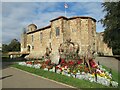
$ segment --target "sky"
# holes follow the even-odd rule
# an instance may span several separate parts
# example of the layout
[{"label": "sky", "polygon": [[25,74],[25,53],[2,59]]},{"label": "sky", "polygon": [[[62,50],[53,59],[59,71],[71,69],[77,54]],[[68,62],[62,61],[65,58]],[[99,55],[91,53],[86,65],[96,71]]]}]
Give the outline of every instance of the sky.
[{"label": "sky", "polygon": [[[24,28],[26,28],[29,24],[33,23],[37,25],[38,28],[41,28],[50,24],[50,20],[51,20],[60,16],[65,16],[64,2],[2,2],[2,20],[0,17],[0,19],[3,22],[0,22],[0,27],[2,27],[2,43],[10,43],[11,40],[15,38],[19,40],[20,42],[21,33],[22,33]],[[78,16],[89,16],[95,18],[97,21],[104,17],[105,13],[105,12],[102,11],[103,9],[101,5],[102,2],[65,2],[68,4],[68,8],[66,10],[68,19],[69,17]],[[97,32],[101,32],[104,31],[104,28],[103,28],[101,23],[100,22],[96,22],[96,30]],[[1,7],[1,3],[0,5]]]}]

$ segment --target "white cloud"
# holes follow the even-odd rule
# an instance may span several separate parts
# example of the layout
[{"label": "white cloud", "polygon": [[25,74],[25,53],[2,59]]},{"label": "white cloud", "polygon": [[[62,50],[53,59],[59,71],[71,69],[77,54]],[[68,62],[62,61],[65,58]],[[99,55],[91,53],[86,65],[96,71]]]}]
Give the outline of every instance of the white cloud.
[{"label": "white cloud", "polygon": [[[62,5],[61,7],[60,4],[56,2],[52,3],[50,2],[49,4],[48,2],[44,3],[29,3],[31,2],[24,3],[8,2],[6,3],[7,2],[3,3],[2,12],[3,17],[2,22],[3,39],[3,43],[7,43],[11,41],[11,39],[12,39],[16,38],[20,40],[20,36],[23,30],[23,28],[32,23],[34,23],[40,28],[44,26],[46,26],[50,24],[50,20],[55,18],[59,16],[63,16],[64,14],[64,8],[61,9]],[[67,12],[67,16],[70,17],[76,15],[80,15],[81,17],[81,14],[84,15],[91,16],[95,18],[100,19],[102,16],[103,15],[101,11],[99,13],[98,10],[101,10],[100,4],[94,3],[86,3],[88,4],[82,3],[76,3],[74,4],[70,4],[75,6],[71,6],[67,9],[71,10]],[[100,31],[104,28],[102,28],[100,23],[98,23],[97,27],[98,31]],[[86,10],[86,13],[81,13],[85,10]]]},{"label": "white cloud", "polygon": [[2,38],[2,3],[0,1],[0,46],[1,48]]},{"label": "white cloud", "polygon": [[[69,2],[73,2],[73,0],[2,0],[2,2],[66,2],[64,1]],[[106,1],[104,0],[74,0],[74,2],[101,2]],[[114,0],[116,1],[118,0]],[[109,0],[106,0],[107,1]]]},{"label": "white cloud", "polygon": [[[87,16],[89,16],[96,19],[98,21],[104,17],[105,13],[106,12],[101,11],[103,10],[100,2],[83,2],[81,3],[80,2],[76,3],[73,7],[72,5],[72,11],[77,12],[78,15]],[[101,23],[99,22],[100,23],[96,22],[96,31],[99,32],[104,31],[104,28],[103,28]],[[79,14],[78,12],[79,10]]]},{"label": "white cloud", "polygon": [[54,3],[41,3],[43,4],[39,3],[3,3],[3,22],[2,20],[3,24],[2,26],[3,28],[3,43],[7,43],[11,41],[9,40],[16,38],[20,40],[20,34],[22,33],[24,26],[25,28],[28,24],[35,23],[38,27],[39,28],[40,28],[49,24],[51,23],[48,21],[54,18],[59,16],[64,15],[64,12],[58,12],[54,10],[54,12],[45,12],[46,9],[51,8],[55,9],[54,7],[58,4]]}]

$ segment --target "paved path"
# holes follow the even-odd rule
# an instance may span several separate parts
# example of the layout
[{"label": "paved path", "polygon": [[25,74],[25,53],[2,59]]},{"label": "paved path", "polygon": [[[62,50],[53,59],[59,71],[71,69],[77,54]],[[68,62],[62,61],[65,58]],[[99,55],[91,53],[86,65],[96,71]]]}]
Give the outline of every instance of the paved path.
[{"label": "paved path", "polygon": [[7,68],[3,69],[2,74],[3,74],[2,77],[2,88],[73,88],[68,86],[67,86],[63,84],[57,83],[53,81],[49,80],[36,76],[33,75],[25,72],[26,71],[17,70],[19,69],[8,67],[10,68]]},{"label": "paved path", "polygon": [[116,71],[119,71],[120,73],[119,64],[120,66],[120,61],[119,60],[112,57],[97,57],[95,60],[97,63],[99,60],[100,64],[106,65],[105,66],[110,68]]}]

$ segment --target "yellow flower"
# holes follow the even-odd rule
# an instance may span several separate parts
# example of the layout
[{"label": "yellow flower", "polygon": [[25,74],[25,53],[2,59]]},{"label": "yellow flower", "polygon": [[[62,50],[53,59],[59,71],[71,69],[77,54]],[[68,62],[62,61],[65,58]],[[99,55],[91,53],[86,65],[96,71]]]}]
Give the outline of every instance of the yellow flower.
[{"label": "yellow flower", "polygon": [[104,73],[100,73],[100,76],[105,77],[105,74]]}]

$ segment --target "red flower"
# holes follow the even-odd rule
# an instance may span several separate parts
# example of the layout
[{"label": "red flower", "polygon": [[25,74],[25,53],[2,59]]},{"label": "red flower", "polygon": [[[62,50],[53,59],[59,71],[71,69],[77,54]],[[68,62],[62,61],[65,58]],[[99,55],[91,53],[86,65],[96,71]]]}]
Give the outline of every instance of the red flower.
[{"label": "red flower", "polygon": [[81,64],[83,62],[80,60],[78,60],[77,64]]},{"label": "red flower", "polygon": [[94,60],[90,60],[89,62],[91,67],[94,68],[98,67],[97,66],[97,65]]},{"label": "red flower", "polygon": [[74,65],[74,62],[72,61],[67,62],[70,64],[68,65]]},{"label": "red flower", "polygon": [[32,62],[28,61],[30,62],[26,62],[26,64],[32,64]]},{"label": "red flower", "polygon": [[64,58],[63,60],[62,58],[60,64],[64,64],[65,62]]},{"label": "red flower", "polygon": [[47,65],[52,62],[51,61],[51,60],[47,59],[49,60],[45,61],[45,65],[46,63]]}]

